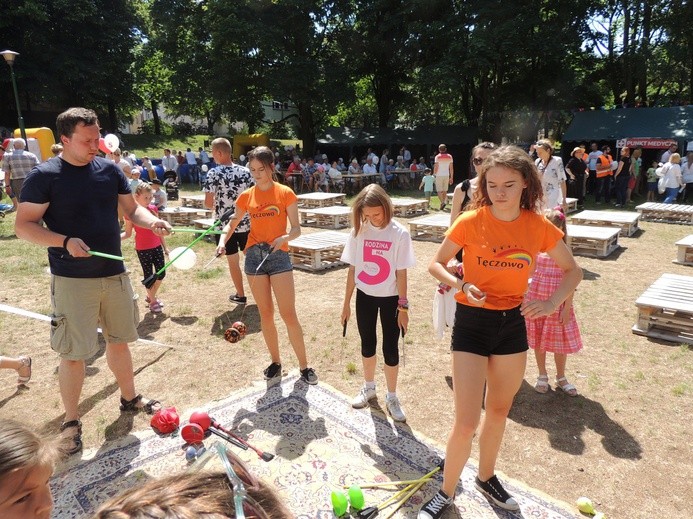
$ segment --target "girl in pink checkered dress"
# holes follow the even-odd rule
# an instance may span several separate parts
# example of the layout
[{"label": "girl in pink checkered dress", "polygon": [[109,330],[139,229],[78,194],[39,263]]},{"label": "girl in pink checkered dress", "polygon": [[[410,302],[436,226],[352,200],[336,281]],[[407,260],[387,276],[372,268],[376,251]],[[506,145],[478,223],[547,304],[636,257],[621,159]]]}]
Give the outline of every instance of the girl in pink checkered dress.
[{"label": "girl in pink checkered dress", "polygon": [[[582,349],[582,339],[573,309],[573,296],[571,295],[554,313],[549,316],[526,320],[529,347],[534,350],[539,373],[534,389],[540,393],[548,393],[549,387],[546,360],[547,353],[553,353],[556,366],[556,388],[573,397],[578,395],[577,388],[566,379],[565,372],[568,354],[575,353]],[[544,300],[552,295],[562,280],[563,271],[547,254],[539,253],[536,262],[536,268],[531,280],[526,298]],[[559,207],[546,211],[546,217],[557,227],[563,231],[566,241],[566,219],[563,210]]]}]

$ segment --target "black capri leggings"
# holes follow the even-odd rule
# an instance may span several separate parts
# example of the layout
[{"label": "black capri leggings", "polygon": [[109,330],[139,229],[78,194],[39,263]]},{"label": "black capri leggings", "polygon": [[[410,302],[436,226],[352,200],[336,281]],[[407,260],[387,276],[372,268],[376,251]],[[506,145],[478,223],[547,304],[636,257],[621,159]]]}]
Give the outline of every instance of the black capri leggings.
[{"label": "black capri leggings", "polygon": [[[144,277],[145,279],[162,268],[165,264],[163,248],[159,245],[158,247],[150,249],[136,251],[142,268]],[[157,278],[161,280],[164,279],[166,273],[164,270]]]},{"label": "black capri leggings", "polygon": [[368,358],[373,357],[376,353],[377,340],[376,329],[377,318],[379,311],[383,338],[383,353],[385,364],[389,366],[397,366],[399,362],[398,341],[400,332],[397,322],[397,316],[398,296],[382,297],[370,296],[357,289],[355,308],[358,328],[361,339],[361,352],[363,357]]}]

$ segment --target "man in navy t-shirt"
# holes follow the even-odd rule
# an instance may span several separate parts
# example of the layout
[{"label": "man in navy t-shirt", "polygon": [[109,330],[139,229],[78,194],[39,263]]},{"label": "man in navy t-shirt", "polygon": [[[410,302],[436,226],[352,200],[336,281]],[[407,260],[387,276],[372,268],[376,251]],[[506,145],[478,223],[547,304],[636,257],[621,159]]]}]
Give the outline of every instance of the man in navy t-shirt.
[{"label": "man in navy t-shirt", "polygon": [[15,227],[17,237],[47,247],[51,272],[51,346],[60,356],[58,376],[65,417],[61,429],[63,436],[72,440],[68,450],[70,454],[78,452],[82,446],[78,407],[85,374],[85,361],[98,352],[97,325],[101,326],[106,343],[106,357],[121,392],[121,411],[146,411],[151,413],[161,406],[159,402],[145,399],[135,391],[132,361],[128,343],[138,339],[137,328],[139,317],[131,284],[123,262],[91,255],[90,250],[117,256],[121,255],[118,207],[136,225],[149,228],[158,235],[170,234],[170,226],[136,203],[122,170],[110,161],[97,157],[100,136],[98,119],[94,111],[83,108],[71,108],[57,116],[57,129],[63,149],[62,156],[51,159],[35,167],[24,182]]}]

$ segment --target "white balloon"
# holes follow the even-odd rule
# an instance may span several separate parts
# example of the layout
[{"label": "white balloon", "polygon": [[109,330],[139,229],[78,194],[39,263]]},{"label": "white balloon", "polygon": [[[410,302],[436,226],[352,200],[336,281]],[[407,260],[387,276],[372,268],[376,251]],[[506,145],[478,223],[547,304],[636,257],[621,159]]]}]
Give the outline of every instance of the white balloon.
[{"label": "white balloon", "polygon": [[178,247],[169,252],[169,258],[175,258],[172,265],[178,269],[182,270],[186,270],[190,269],[195,265],[196,261],[196,256],[195,252],[191,249],[185,250],[185,247]]},{"label": "white balloon", "polygon": [[107,149],[112,153],[119,147],[119,141],[118,137],[114,134],[107,134],[104,138],[104,143]]}]

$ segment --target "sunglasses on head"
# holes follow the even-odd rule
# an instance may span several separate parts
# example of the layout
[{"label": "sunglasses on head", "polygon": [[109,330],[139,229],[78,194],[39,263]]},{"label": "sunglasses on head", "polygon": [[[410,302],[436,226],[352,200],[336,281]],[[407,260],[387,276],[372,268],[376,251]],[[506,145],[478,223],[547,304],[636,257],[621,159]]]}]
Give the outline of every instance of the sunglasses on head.
[{"label": "sunglasses on head", "polygon": [[208,465],[216,460],[220,461],[229,481],[233,494],[236,519],[268,519],[267,513],[247,492],[246,488],[259,489],[259,482],[249,469],[242,459],[219,442],[215,442],[212,447],[208,450],[192,465],[191,470],[197,470],[206,469]]}]

